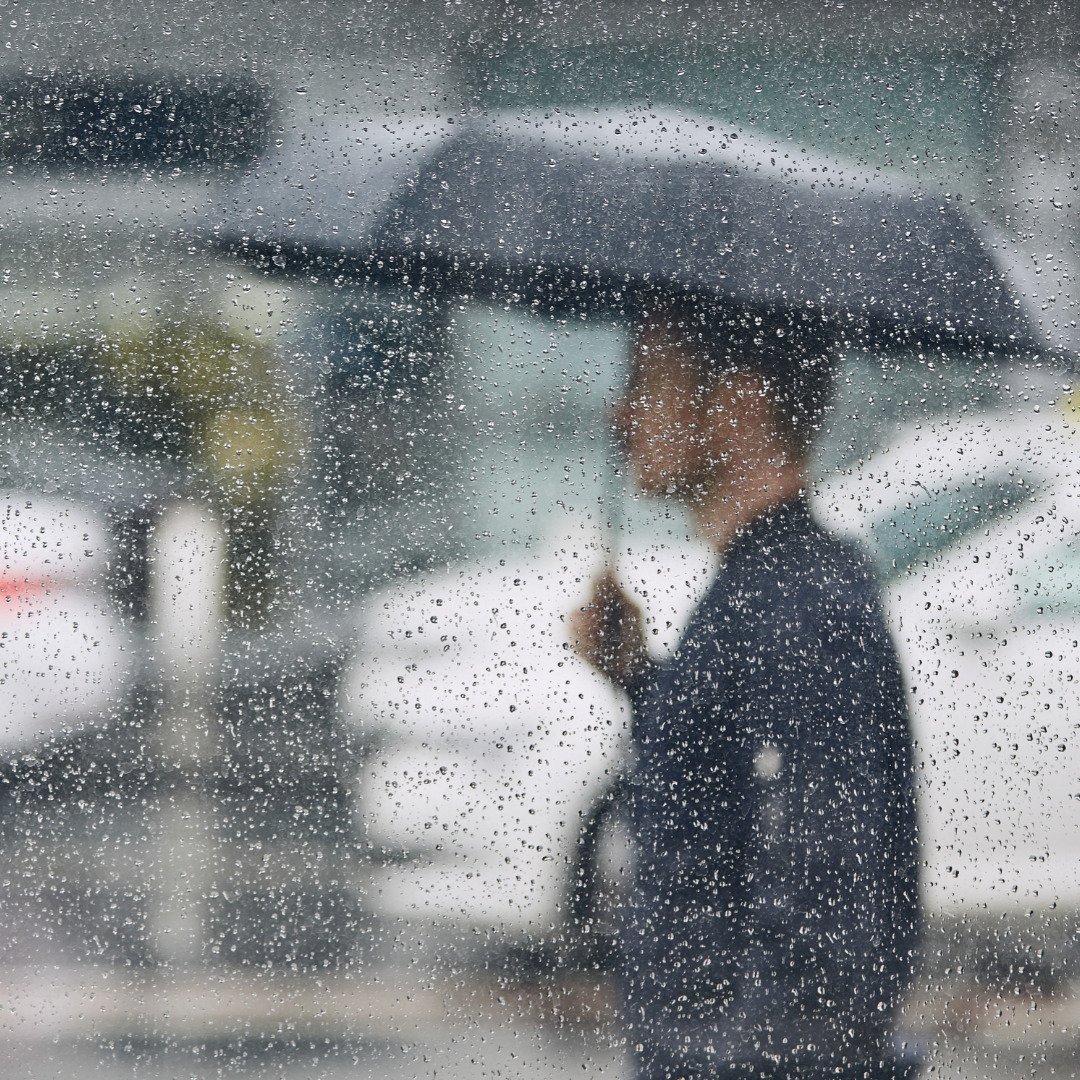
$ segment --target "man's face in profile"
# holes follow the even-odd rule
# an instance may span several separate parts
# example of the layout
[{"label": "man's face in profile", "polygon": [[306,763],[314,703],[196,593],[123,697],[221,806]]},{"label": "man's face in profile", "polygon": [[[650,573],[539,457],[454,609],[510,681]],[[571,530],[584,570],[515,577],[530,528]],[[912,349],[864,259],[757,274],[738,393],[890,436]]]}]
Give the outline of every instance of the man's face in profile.
[{"label": "man's face in profile", "polygon": [[755,393],[745,374],[734,373],[730,376],[707,376],[687,345],[679,341],[664,327],[649,326],[639,329],[634,337],[630,380],[624,398],[615,409],[614,422],[626,452],[631,479],[642,493],[687,498],[703,485],[719,479],[735,451],[748,424],[758,422],[750,397],[760,397],[760,383]]}]

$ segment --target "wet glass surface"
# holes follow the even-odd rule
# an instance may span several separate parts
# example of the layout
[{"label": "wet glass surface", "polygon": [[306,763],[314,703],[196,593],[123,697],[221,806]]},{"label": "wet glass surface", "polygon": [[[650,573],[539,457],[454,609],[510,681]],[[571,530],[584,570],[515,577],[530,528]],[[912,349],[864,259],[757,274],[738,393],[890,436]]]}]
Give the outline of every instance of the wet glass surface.
[{"label": "wet glass surface", "polygon": [[719,1076],[733,1063],[779,1077],[821,1065],[967,1080],[1071,1075],[1078,1007],[1077,526],[1076,19],[1035,5],[752,4],[721,14],[696,3],[311,5],[303,8],[113,3],[100,10],[61,1],[4,11],[0,68],[0,697],[0,1060],[8,1077]]}]

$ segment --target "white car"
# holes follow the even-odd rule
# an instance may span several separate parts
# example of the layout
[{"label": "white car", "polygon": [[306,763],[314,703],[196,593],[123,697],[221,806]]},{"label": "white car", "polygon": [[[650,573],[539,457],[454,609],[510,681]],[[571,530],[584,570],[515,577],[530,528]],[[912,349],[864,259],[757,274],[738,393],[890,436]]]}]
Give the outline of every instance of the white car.
[{"label": "white car", "polygon": [[1080,712],[1080,682],[1073,668],[1080,635],[1080,431],[1068,412],[1054,410],[1019,416],[1004,412],[969,421],[931,424],[822,491],[818,512],[836,527],[861,535],[876,555],[887,584],[888,612],[909,685],[919,767],[925,898],[930,911],[999,913],[1080,905],[1080,763],[1075,724]]},{"label": "white car", "polygon": [[[1005,413],[929,426],[814,491],[815,512],[832,528],[861,539],[881,566],[888,612],[909,686],[919,770],[926,905],[936,912],[958,912],[1080,900],[1080,767],[1070,718],[1080,715],[1080,680],[1071,672],[1080,632],[1080,492],[1071,481],[1080,459],[1080,436],[1063,414],[1018,417]],[[573,541],[513,566],[464,569],[391,589],[370,601],[363,641],[345,686],[344,711],[372,752],[356,783],[357,819],[365,838],[388,857],[375,879],[376,907],[391,916],[494,927],[520,937],[543,935],[562,922],[579,856],[579,837],[625,762],[627,717],[623,703],[569,651],[563,619],[603,560],[593,545]],[[669,543],[620,555],[620,575],[644,601],[658,654],[671,647],[712,574],[713,560],[700,545]]]},{"label": "white car", "polygon": [[[589,582],[605,558],[594,542],[580,537],[512,565],[469,567],[386,591],[370,601],[361,649],[344,686],[344,709],[362,741],[374,748],[355,784],[358,827],[368,843],[388,857],[374,882],[378,912],[388,916],[496,928],[513,938],[539,938],[564,922],[580,838],[601,797],[614,785],[626,761],[628,712],[622,699],[570,650],[564,615],[584,598]],[[634,561],[635,577],[626,584],[645,598],[658,652],[671,645],[711,574],[711,557],[704,548],[687,545],[686,550],[652,549]]]},{"label": "white car", "polygon": [[123,697],[131,666],[128,636],[104,594],[102,578],[110,551],[107,531],[95,513],[71,503],[34,494],[10,493],[0,496],[0,681],[5,705],[0,717],[0,755],[8,757],[33,749],[48,738],[107,720]]}]

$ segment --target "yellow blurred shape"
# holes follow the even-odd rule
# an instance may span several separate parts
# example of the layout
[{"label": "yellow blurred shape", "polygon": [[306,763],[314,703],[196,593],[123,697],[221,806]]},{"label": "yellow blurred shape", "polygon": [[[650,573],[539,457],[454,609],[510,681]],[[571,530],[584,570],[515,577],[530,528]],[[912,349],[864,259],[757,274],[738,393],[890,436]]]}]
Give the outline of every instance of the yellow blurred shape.
[{"label": "yellow blurred shape", "polygon": [[249,407],[224,409],[207,415],[200,429],[199,456],[216,478],[227,498],[234,503],[249,503],[267,498],[274,493],[288,466],[294,459],[299,434],[295,417],[282,410]]},{"label": "yellow blurred shape", "polygon": [[1080,426],[1080,387],[1072,390],[1062,399],[1061,404],[1062,408],[1068,419],[1069,419]]},{"label": "yellow blurred shape", "polygon": [[178,326],[156,326],[147,330],[137,327],[108,337],[98,352],[98,364],[118,388],[134,397],[162,396],[173,399],[186,411],[197,414],[214,407],[233,405],[274,396],[277,364],[272,345],[205,322]]}]

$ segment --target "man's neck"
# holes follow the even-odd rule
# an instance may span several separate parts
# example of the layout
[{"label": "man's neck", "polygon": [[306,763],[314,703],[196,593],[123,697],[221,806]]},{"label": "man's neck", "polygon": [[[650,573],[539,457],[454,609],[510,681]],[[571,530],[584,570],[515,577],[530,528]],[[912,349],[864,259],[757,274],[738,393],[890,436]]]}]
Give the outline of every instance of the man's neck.
[{"label": "man's neck", "polygon": [[688,509],[694,520],[699,534],[721,553],[727,550],[739,529],[776,507],[798,496],[808,486],[805,466],[798,462],[785,462],[740,475],[735,482],[718,481],[713,487],[700,490],[688,502]]}]

